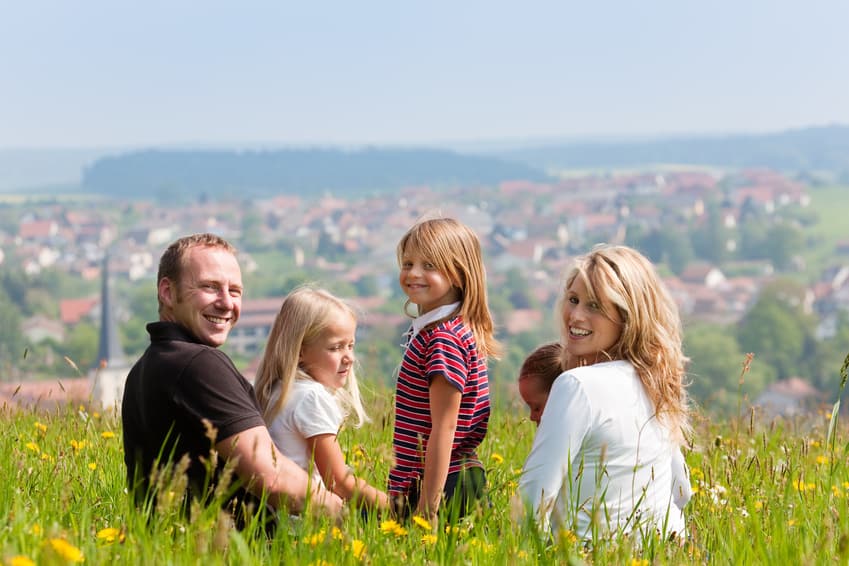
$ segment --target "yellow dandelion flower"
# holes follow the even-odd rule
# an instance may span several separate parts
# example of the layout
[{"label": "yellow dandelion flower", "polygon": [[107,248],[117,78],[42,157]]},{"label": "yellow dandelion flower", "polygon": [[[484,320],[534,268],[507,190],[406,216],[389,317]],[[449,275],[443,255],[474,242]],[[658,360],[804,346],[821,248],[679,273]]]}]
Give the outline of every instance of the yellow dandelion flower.
[{"label": "yellow dandelion flower", "polygon": [[95,412],[92,413],[92,418],[97,419],[98,419],[102,416],[101,415],[100,413],[95,411]]},{"label": "yellow dandelion flower", "polygon": [[492,453],[490,457],[492,461],[496,463],[497,464],[501,464],[505,461],[504,460],[503,456],[497,453]]},{"label": "yellow dandelion flower", "polygon": [[80,451],[86,447],[87,443],[85,440],[82,440],[78,441],[74,439],[73,438],[70,442],[70,446],[76,451]]},{"label": "yellow dandelion flower", "polygon": [[97,465],[95,462],[91,462],[88,464],[88,468],[93,471],[97,469]]},{"label": "yellow dandelion flower", "polygon": [[37,523],[34,523],[30,529],[30,533],[36,536],[40,536],[42,532],[42,530],[41,526]]},{"label": "yellow dandelion flower", "polygon": [[810,482],[806,484],[805,487],[807,491],[812,491],[816,489],[816,484]]},{"label": "yellow dandelion flower", "polygon": [[629,562],[630,566],[648,566],[650,562],[646,559],[631,558],[633,559]]},{"label": "yellow dandelion flower", "polygon": [[576,543],[578,539],[575,533],[570,530],[564,530],[559,530],[559,537],[561,541],[571,545]]},{"label": "yellow dandelion flower", "polygon": [[819,455],[816,459],[816,464],[820,465],[828,463],[829,460],[828,456],[823,455]]},{"label": "yellow dandelion flower", "polygon": [[333,539],[338,540],[342,540],[344,539],[344,535],[341,530],[337,527],[334,526],[331,531],[331,535]]},{"label": "yellow dandelion flower", "polygon": [[818,440],[814,440],[810,441],[810,446],[813,448],[818,448],[822,445],[821,444]]},{"label": "yellow dandelion flower", "polygon": [[695,495],[699,493],[700,491],[700,486],[697,484],[692,484],[691,487],[692,494]]},{"label": "yellow dandelion flower", "polygon": [[787,521],[787,525],[790,527],[794,526],[796,524],[796,520],[794,519],[790,519]]},{"label": "yellow dandelion flower", "polygon": [[763,507],[763,502],[761,501],[755,501],[754,505],[754,509],[757,510],[761,510]]},{"label": "yellow dandelion flower", "polygon": [[380,525],[380,529],[382,533],[387,534],[394,532],[400,525],[394,520],[389,519],[382,521]]},{"label": "yellow dandelion flower", "polygon": [[695,468],[695,467],[690,469],[690,476],[695,480],[704,478],[704,474],[700,468]]},{"label": "yellow dandelion flower", "polygon": [[513,475],[521,475],[523,470],[520,468],[513,468],[512,471]]},{"label": "yellow dandelion flower", "polygon": [[361,540],[355,539],[351,541],[350,549],[353,556],[359,560],[360,560],[364,557],[366,549],[365,544]]},{"label": "yellow dandelion flower", "polygon": [[841,492],[839,487],[835,485],[832,485],[831,488],[833,496],[837,497],[841,497],[842,496],[842,492]]},{"label": "yellow dandelion flower", "polygon": [[528,557],[527,551],[521,550],[517,553],[517,557],[521,559],[524,559]]},{"label": "yellow dandelion flower", "polygon": [[436,543],[437,541],[437,536],[433,534],[426,534],[421,537],[421,542],[424,544],[428,545],[432,545]]},{"label": "yellow dandelion flower", "polygon": [[116,542],[116,541],[123,542],[124,536],[122,532],[116,528],[110,527],[108,528],[103,528],[97,532],[96,537],[98,541],[106,544],[110,544]]},{"label": "yellow dandelion flower", "polygon": [[53,459],[54,458],[50,455],[46,453],[41,453],[41,459],[43,460],[52,461]]},{"label": "yellow dandelion flower", "polygon": [[34,442],[31,441],[26,443],[25,447],[31,451],[38,453],[40,452],[40,449],[38,445]]},{"label": "yellow dandelion flower", "polygon": [[849,490],[849,481],[844,481],[842,484],[843,488],[847,490]]},{"label": "yellow dandelion flower", "polygon": [[5,561],[7,566],[36,566],[36,563],[28,557],[21,555],[17,555],[9,558]]},{"label": "yellow dandelion flower", "polygon": [[68,562],[81,563],[84,561],[84,555],[81,550],[62,538],[50,538],[47,542],[51,549],[65,560]]},{"label": "yellow dandelion flower", "polygon": [[421,516],[415,515],[412,519],[415,524],[421,528],[425,530],[432,530],[432,525],[428,520]]},{"label": "yellow dandelion flower", "polygon": [[316,546],[322,543],[325,539],[326,531],[323,529],[319,531],[319,532],[309,536],[305,539],[305,543],[311,546]]},{"label": "yellow dandelion flower", "polygon": [[111,439],[115,437],[115,433],[111,431],[103,431],[100,436],[104,439]]},{"label": "yellow dandelion flower", "polygon": [[47,429],[47,425],[46,425],[38,421],[34,423],[34,427],[41,433],[46,433]]}]

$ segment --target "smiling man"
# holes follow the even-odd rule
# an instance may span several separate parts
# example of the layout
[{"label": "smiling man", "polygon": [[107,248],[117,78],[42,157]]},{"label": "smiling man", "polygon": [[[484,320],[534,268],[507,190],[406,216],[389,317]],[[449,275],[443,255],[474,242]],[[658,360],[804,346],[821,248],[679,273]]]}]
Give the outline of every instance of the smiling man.
[{"label": "smiling man", "polygon": [[[152,470],[188,458],[185,510],[189,510],[192,498],[208,504],[221,480],[225,463],[235,460],[236,488],[224,503],[240,526],[259,509],[260,497],[265,493],[270,506],[297,513],[302,510],[307,498],[333,515],[341,513],[341,499],[316,485],[310,495],[307,474],[275,448],[261,415],[253,388],[219,348],[239,319],[243,289],[240,268],[232,245],[213,234],[197,234],[183,238],[170,245],[161,258],[157,280],[160,321],[146,325],[152,343],[128,375],[122,406],[123,435],[128,483],[137,503],[143,504],[157,496],[150,480]],[[266,518],[272,524],[275,515],[272,511]]]}]

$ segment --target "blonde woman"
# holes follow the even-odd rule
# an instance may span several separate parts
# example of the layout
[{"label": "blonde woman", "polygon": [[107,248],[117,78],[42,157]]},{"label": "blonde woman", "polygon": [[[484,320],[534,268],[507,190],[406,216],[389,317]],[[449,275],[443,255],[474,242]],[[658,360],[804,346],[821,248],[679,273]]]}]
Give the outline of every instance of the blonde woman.
[{"label": "blonde woman", "polygon": [[256,380],[256,393],[272,438],[281,452],[311,473],[313,483],[323,485],[344,500],[383,510],[390,508],[387,494],[353,475],[347,466],[337,436],[342,423],[350,417],[360,427],[367,418],[362,405],[354,369],[356,320],[355,312],[348,304],[324,290],[305,286],[292,291],[284,300],[272,328]]},{"label": "blonde woman", "polygon": [[603,533],[682,534],[685,528],[683,509],[691,490],[680,448],[689,429],[680,321],[677,308],[648,259],[629,247],[604,245],[577,259],[568,276],[561,300],[564,373],[553,383],[531,450],[525,464],[519,488],[541,525],[554,531],[569,530],[588,540]]}]

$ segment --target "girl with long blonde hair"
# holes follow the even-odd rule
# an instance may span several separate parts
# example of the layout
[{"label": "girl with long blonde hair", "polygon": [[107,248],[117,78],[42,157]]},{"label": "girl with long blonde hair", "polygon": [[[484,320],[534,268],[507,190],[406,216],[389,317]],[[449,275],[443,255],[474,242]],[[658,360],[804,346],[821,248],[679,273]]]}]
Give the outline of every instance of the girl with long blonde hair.
[{"label": "girl with long blonde hair", "polygon": [[322,289],[305,286],[294,290],[285,298],[275,319],[258,372],[255,387],[258,399],[273,440],[281,452],[312,473],[313,482],[320,482],[343,499],[380,509],[389,509],[388,495],[351,474],[336,436],[344,420],[351,419],[358,428],[367,420],[360,396],[355,370],[355,354],[356,313],[348,304]]}]

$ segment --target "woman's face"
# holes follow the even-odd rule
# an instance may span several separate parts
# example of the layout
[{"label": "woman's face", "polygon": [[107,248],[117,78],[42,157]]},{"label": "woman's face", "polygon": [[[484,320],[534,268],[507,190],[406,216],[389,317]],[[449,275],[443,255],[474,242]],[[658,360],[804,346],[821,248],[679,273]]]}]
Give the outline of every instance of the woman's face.
[{"label": "woman's face", "polygon": [[571,365],[586,365],[609,359],[602,352],[609,352],[621,337],[622,321],[618,310],[612,302],[604,300],[603,304],[590,298],[583,280],[579,277],[576,277],[567,289],[562,313],[565,327],[565,343]]},{"label": "woman's face", "polygon": [[530,412],[529,417],[538,427],[549,395],[549,391],[544,389],[541,384],[539,378],[531,375],[521,377],[518,382],[518,386],[520,395],[528,407]]}]

